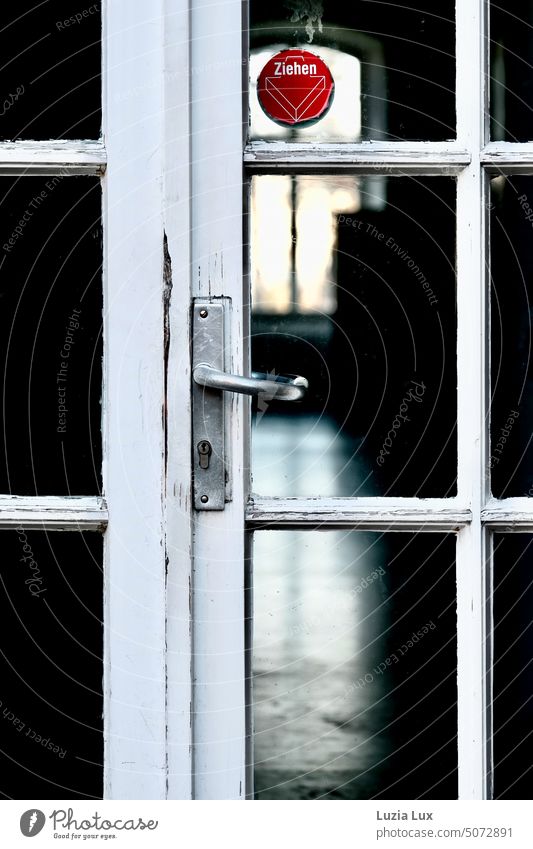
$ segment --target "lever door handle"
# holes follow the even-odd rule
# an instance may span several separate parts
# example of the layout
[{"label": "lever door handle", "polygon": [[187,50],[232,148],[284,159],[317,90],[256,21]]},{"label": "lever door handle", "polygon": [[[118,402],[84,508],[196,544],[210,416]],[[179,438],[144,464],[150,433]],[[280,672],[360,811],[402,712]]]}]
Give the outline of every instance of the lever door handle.
[{"label": "lever door handle", "polygon": [[193,369],[193,379],[199,386],[253,396],[263,396],[274,400],[297,402],[304,399],[308,387],[308,382],[306,378],[299,376],[273,376],[254,372],[250,378],[226,373],[201,362]]},{"label": "lever door handle", "polygon": [[259,402],[275,400],[294,402],[301,401],[305,396],[309,382],[302,376],[278,376],[274,374],[253,374],[249,377],[225,373],[225,352],[230,350],[231,310],[231,301],[223,296],[211,299],[201,298],[193,300],[191,320],[192,414],[192,463],[193,497],[195,509],[199,511],[222,511],[232,496],[232,463],[227,461],[225,439],[230,432],[226,418],[236,414],[226,402],[225,392],[232,392],[259,397]]}]

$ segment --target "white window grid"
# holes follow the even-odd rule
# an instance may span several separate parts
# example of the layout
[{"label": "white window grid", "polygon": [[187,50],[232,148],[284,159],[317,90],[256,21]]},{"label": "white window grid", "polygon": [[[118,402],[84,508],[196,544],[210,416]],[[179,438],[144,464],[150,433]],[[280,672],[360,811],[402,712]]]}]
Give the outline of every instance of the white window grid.
[{"label": "white window grid", "polygon": [[[166,262],[171,253],[183,259],[174,271],[184,292],[188,282],[188,149],[189,74],[189,9],[181,0],[130,0],[127,4],[103,0],[102,137],[97,140],[22,140],[0,143],[0,175],[18,177],[91,175],[101,178],[104,234],[103,280],[104,302],[104,351],[102,399],[103,495],[78,497],[0,495],[0,529],[26,528],[43,531],[104,531],[104,797],[120,799],[191,798],[190,666],[191,634],[188,595],[181,590],[190,583],[190,558],[182,556],[190,543],[190,522],[177,491],[185,492],[190,485],[190,464],[186,437],[167,432],[163,411],[175,422],[182,413],[180,391],[190,386],[175,344],[170,345],[162,329],[170,324],[187,339],[187,309],[172,308],[169,297],[173,281]],[[167,371],[184,376],[172,397],[167,396]],[[170,661],[167,648],[180,647]],[[168,162],[183,162],[182,171]],[[187,198],[180,205],[175,196]]]},{"label": "white window grid", "polygon": [[528,498],[494,499],[490,494],[489,434],[490,430],[490,367],[489,264],[488,257],[490,177],[495,174],[533,173],[533,144],[491,143],[489,136],[489,4],[483,0],[462,0],[457,6],[457,136],[454,141],[435,143],[420,142],[340,144],[307,144],[255,141],[245,148],[244,161],[247,173],[333,173],[455,176],[457,180],[458,452],[457,496],[451,499],[327,498],[281,498],[253,497],[247,510],[248,528],[348,528],[366,530],[424,532],[449,532],[457,534],[458,724],[459,799],[491,799],[493,791],[492,711],[492,549],[494,532],[528,532],[533,528],[533,502]]}]

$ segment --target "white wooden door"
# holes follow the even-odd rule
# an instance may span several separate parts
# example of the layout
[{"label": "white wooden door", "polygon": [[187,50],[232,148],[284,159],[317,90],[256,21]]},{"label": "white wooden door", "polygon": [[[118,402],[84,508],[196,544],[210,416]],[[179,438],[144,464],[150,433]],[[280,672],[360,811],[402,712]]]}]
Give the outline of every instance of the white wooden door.
[{"label": "white wooden door", "polygon": [[[75,471],[84,458],[70,456],[70,475],[58,496],[55,484],[20,489],[12,471],[26,468],[28,450],[14,438],[8,458],[12,482],[0,499],[0,527],[30,558],[46,551],[67,550],[56,558],[67,588],[81,581],[75,602],[80,618],[89,611],[96,637],[90,646],[80,635],[79,647],[88,663],[100,663],[88,692],[96,707],[89,721],[83,718],[83,673],[76,702],[46,704],[45,690],[31,685],[31,674],[39,674],[22,645],[9,647],[11,667],[41,705],[46,705],[56,729],[28,707],[2,701],[8,717],[46,741],[61,733],[61,718],[95,734],[92,751],[56,747],[55,760],[38,762],[38,745],[11,759],[10,764],[20,761],[25,790],[43,798],[97,796],[116,799],[190,798],[191,793],[190,732],[190,516],[186,494],[191,464],[184,416],[190,385],[175,386],[177,375],[187,380],[187,319],[189,306],[188,209],[189,154],[188,125],[190,36],[186,3],[109,1],[54,21],[61,10],[36,7],[26,21],[12,20],[4,30],[26,43],[38,23],[43,40],[64,39],[44,59],[44,72],[31,81],[35,92],[44,77],[47,100],[32,99],[32,118],[45,120],[45,130],[22,127],[17,140],[0,142],[0,173],[15,184],[28,207],[22,217],[25,227],[33,217],[35,225],[25,251],[20,240],[24,228],[7,232],[2,263],[4,286],[10,265],[24,268],[24,253],[37,257],[26,279],[39,278],[39,296],[46,304],[58,282],[42,272],[39,258],[46,249],[47,220],[53,219],[54,233],[65,234],[54,247],[61,269],[76,249],[67,221],[96,229],[91,243],[100,249],[99,206],[102,211],[103,250],[93,280],[103,305],[103,388],[97,391],[96,410],[102,398],[101,451],[98,413],[92,412],[95,484],[80,497]],[[53,363],[47,377],[61,389],[53,440],[33,454],[32,463],[46,462],[66,432],[77,446],[81,438],[73,413],[65,409],[63,382],[75,393],[75,346],[80,347],[86,313],[70,303],[79,281],[72,278],[58,309],[61,332],[39,356]],[[79,140],[61,110],[73,93],[79,115],[100,118],[98,94],[85,105],[83,85],[70,78],[69,61],[80,54],[82,81],[98,79],[98,56],[102,55],[102,137]],[[38,660],[44,671],[53,666],[68,681],[75,634],[68,632],[68,614],[53,610],[59,594],[49,591],[48,624],[32,643],[37,647],[57,625],[60,631]],[[90,225],[81,217],[75,187],[87,177],[102,199]],[[88,536],[97,541],[103,536],[104,560],[90,565],[82,555]],[[75,201],[57,222],[51,206],[56,198],[71,191]],[[32,614],[7,595],[28,633],[36,626]],[[34,559],[32,593],[43,593],[43,562]],[[21,792],[8,770],[3,795],[14,796]],[[15,216],[18,204],[5,194],[2,214]],[[29,79],[10,105],[23,105],[23,94],[30,98]],[[79,779],[86,767],[92,770],[91,789]],[[19,308],[22,322],[35,308],[31,302]],[[33,369],[18,378],[30,392]],[[43,409],[35,434],[50,424]],[[61,88],[53,72],[61,55]],[[83,66],[84,49],[97,58]],[[34,67],[35,41],[27,46]],[[94,372],[101,368],[97,342]],[[52,106],[58,110],[47,125],[47,115]],[[42,240],[45,246],[37,253],[34,239]],[[39,327],[51,319],[42,311]],[[90,20],[90,35],[81,35]],[[80,37],[84,48],[71,46]],[[91,602],[99,585],[99,600]]]},{"label": "white wooden door", "polygon": [[[231,298],[230,371],[240,375],[249,373],[250,291],[248,236],[243,267],[243,214],[248,222],[250,181],[265,175],[339,175],[456,179],[456,222],[457,340],[451,343],[457,358],[457,488],[452,497],[326,496],[319,491],[301,497],[297,492],[253,494],[249,476],[250,408],[237,394],[232,397],[228,469],[233,493],[223,512],[192,512],[193,780],[194,799],[240,799],[253,797],[253,698],[250,684],[253,622],[251,566],[252,536],[257,532],[299,530],[303,552],[305,533],[337,529],[420,535],[450,533],[456,542],[457,738],[458,796],[463,799],[490,798],[493,792],[492,662],[493,658],[492,559],[494,533],[531,530],[531,506],[528,498],[493,498],[490,487],[489,294],[487,273],[491,175],[529,172],[532,162],[531,145],[489,140],[487,76],[489,72],[489,5],[481,0],[466,0],[457,6],[455,24],[457,133],[452,141],[415,141],[380,138],[339,142],[283,136],[262,118],[261,131],[249,140],[248,108],[258,110],[253,88],[248,102],[248,5],[239,1],[215,4],[199,1],[191,5],[191,156],[190,211],[182,212],[179,234],[191,228],[191,241],[185,248],[180,238],[170,252],[191,263],[191,297]],[[170,363],[181,361],[187,329],[183,294],[177,326],[171,335]],[[188,448],[180,405],[179,439],[169,441],[170,458],[185,465]],[[370,41],[353,38],[361,57],[379,57]],[[268,463],[276,460],[273,434],[261,444]],[[265,46],[265,56],[286,45],[281,36]],[[266,229],[261,237],[275,248],[274,231]],[[189,489],[179,487],[185,511]],[[298,16],[305,4],[295,4],[294,21]],[[320,23],[308,13],[309,28]],[[260,65],[253,64],[252,86]],[[379,122],[384,114],[375,112],[372,120]],[[373,83],[383,93],[383,79]],[[177,180],[173,163],[169,173]]]},{"label": "white wooden door", "polygon": [[[107,798],[246,799],[254,795],[252,550],[265,533],[292,533],[293,550],[303,555],[315,532],[453,537],[455,548],[458,796],[465,800],[492,796],[493,746],[493,535],[532,532],[533,514],[528,494],[492,497],[491,489],[488,250],[491,176],[528,175],[533,169],[531,142],[491,140],[488,127],[489,5],[483,0],[465,0],[458,5],[454,23],[457,129],[452,141],[387,137],[386,85],[380,44],[360,32],[337,44],[374,69],[369,79],[376,95],[369,119],[373,137],[334,141],[264,132],[249,138],[249,108],[258,115],[254,89],[249,93],[249,65],[253,87],[263,49],[275,53],[276,41],[268,31],[248,60],[248,3],[169,0],[104,3],[104,126],[101,140],[1,143],[0,167],[4,175],[94,175],[101,178],[103,194],[104,288],[103,492],[81,497],[4,495],[0,507],[1,528],[104,532],[104,792]],[[310,179],[373,198],[366,211],[383,208],[385,179],[456,180],[455,266],[457,335],[447,338],[457,362],[453,407],[457,422],[456,490],[434,496],[339,493],[324,474],[316,492],[254,490],[250,480],[252,415],[249,401],[238,394],[227,396],[226,456],[227,496],[224,510],[195,510],[191,491],[198,458],[191,428],[192,365],[192,305],[195,299],[231,301],[226,330],[227,372],[247,376],[250,366],[254,248],[249,246],[250,210],[257,216],[258,185],[299,193]],[[276,466],[275,432],[266,428],[261,450]],[[312,32],[321,16],[306,21]],[[259,183],[265,177],[289,182]],[[263,229],[264,242],[275,236]]]}]

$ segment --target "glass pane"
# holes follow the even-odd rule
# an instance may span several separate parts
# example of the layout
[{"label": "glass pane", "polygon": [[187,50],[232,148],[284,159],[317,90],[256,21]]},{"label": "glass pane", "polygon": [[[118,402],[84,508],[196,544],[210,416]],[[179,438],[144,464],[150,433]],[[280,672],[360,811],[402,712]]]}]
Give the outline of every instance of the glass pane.
[{"label": "glass pane", "polygon": [[452,536],[345,532],[258,532],[254,539],[254,615],[255,794],[257,799],[452,799],[457,797],[456,616],[455,542]]},{"label": "glass pane", "polygon": [[1,718],[0,727],[0,795],[4,798],[27,799],[101,798],[103,793],[102,664],[103,641],[102,632],[103,598],[102,558],[102,537],[98,534],[32,532],[21,528],[0,532],[2,551],[0,618],[3,634],[0,664],[2,685],[0,697]]},{"label": "glass pane", "polygon": [[80,7],[69,0],[56,0],[52,3],[32,0],[18,0],[17,4],[3,4],[2,26],[0,30],[0,54],[3,58],[0,73],[0,89],[2,96],[0,107],[0,139],[96,138],[100,137],[101,117],[101,2]]},{"label": "glass pane", "polygon": [[522,534],[506,536],[497,535],[495,539],[493,608],[494,622],[494,678],[493,682],[494,754],[494,794],[497,799],[530,799],[533,773],[533,642],[533,536]]},{"label": "glass pane", "polygon": [[491,139],[515,142],[523,142],[533,139],[533,126],[531,106],[533,99],[533,40],[532,36],[533,20],[533,5],[523,0],[510,0],[504,3],[499,0],[490,4],[491,29]]},{"label": "glass pane", "polygon": [[0,492],[27,495],[43,494],[76,495],[96,494],[100,488],[101,454],[100,404],[101,392],[102,261],[101,190],[96,177],[0,178],[0,228],[1,238],[0,293],[0,360],[3,364],[3,425],[0,443]]},{"label": "glass pane", "polygon": [[533,495],[533,374],[531,322],[531,312],[533,300],[533,256],[531,250],[533,219],[533,177],[518,177],[506,178],[501,176],[492,180],[491,272],[492,276],[491,320],[492,362],[491,456],[492,492],[497,498]]},{"label": "glass pane", "polygon": [[448,178],[404,178],[336,176],[262,176],[253,178],[251,204],[252,360],[255,371],[302,374],[309,379],[310,389],[303,405],[261,400],[256,410],[253,438],[254,491],[268,495],[393,496],[448,497],[455,494],[456,447],[455,181]]},{"label": "glass pane", "polygon": [[[442,140],[455,138],[455,3],[451,0],[417,0],[407,6],[391,2],[358,0],[348,3],[333,1],[276,0],[268,3],[252,0],[250,7],[250,139],[313,140],[355,142],[365,140]],[[272,78],[282,116],[282,123],[276,123],[262,107],[258,95],[257,84],[261,71],[273,56],[286,49],[304,49],[325,62],[333,77],[335,86],[333,102],[327,115],[309,126],[309,116],[314,117],[313,109],[298,112],[300,100],[292,102],[295,95],[284,91],[288,82],[283,65],[279,70],[280,81]],[[301,80],[310,86],[315,75],[320,86],[320,68],[313,74],[312,62]]]}]

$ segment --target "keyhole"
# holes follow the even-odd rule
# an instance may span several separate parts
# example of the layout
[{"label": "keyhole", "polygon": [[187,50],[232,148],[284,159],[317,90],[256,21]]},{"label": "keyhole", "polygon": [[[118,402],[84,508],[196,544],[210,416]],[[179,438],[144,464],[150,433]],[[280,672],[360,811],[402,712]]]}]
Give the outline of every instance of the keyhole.
[{"label": "keyhole", "polygon": [[209,468],[209,461],[212,450],[211,444],[205,440],[198,443],[199,462],[200,468],[204,469],[204,470]]}]

